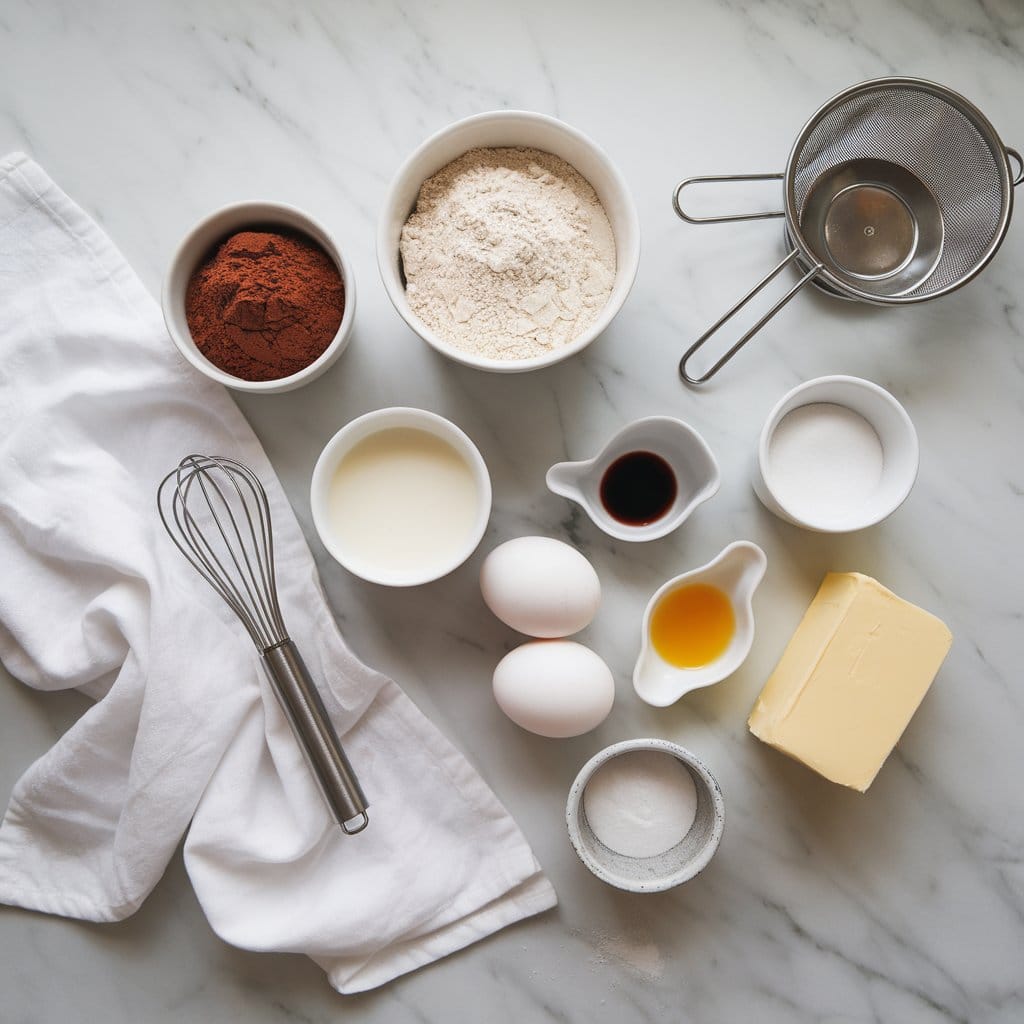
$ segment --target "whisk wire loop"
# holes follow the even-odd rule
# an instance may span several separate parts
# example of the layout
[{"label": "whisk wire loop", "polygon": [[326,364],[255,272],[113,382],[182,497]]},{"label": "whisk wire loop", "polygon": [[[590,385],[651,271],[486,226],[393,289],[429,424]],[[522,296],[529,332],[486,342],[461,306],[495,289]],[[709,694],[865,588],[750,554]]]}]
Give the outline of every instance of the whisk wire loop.
[{"label": "whisk wire loop", "polygon": [[[212,520],[216,527],[235,572],[235,576],[228,575],[226,579],[238,581],[234,588],[241,606],[245,608],[265,648],[286,637],[282,622],[277,630],[269,594],[270,580],[266,565],[272,554],[261,504],[257,503],[256,508],[261,529],[257,532],[247,495],[243,493],[235,474],[240,472],[247,485],[260,488],[254,492],[263,498],[262,486],[246,477],[244,468],[237,465],[228,466],[222,459],[215,462],[233,488],[248,529],[245,537],[230,496],[225,494],[217,478],[209,473],[195,473],[187,480],[185,497],[186,509],[189,489],[198,483]],[[213,561],[223,572],[226,568],[202,532],[198,530],[195,535],[205,545]]]},{"label": "whisk wire loop", "polygon": [[179,550],[236,614],[259,649],[264,650],[288,638],[277,596],[273,540],[266,493],[258,478],[245,465],[224,457],[189,455],[162,481],[157,495],[161,519]]}]

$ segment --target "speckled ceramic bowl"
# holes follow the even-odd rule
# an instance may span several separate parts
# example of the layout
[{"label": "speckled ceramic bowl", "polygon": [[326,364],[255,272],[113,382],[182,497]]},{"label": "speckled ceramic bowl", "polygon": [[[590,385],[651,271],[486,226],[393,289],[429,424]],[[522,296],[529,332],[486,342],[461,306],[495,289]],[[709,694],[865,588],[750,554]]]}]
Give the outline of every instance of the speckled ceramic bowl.
[{"label": "speckled ceramic bowl", "polygon": [[[599,879],[617,888],[632,892],[655,892],[667,890],[691,879],[706,867],[717,849],[724,830],[725,808],[720,787],[705,765],[693,754],[677,744],[657,738],[641,738],[616,743],[602,750],[585,764],[570,789],[566,812],[567,825],[570,841],[583,864]],[[611,759],[627,753],[640,750],[665,752],[677,758],[691,774],[697,791],[697,810],[694,822],[684,839],[664,853],[654,857],[640,858],[625,856],[610,849],[598,840],[588,823],[583,803],[584,790],[595,773]]]}]

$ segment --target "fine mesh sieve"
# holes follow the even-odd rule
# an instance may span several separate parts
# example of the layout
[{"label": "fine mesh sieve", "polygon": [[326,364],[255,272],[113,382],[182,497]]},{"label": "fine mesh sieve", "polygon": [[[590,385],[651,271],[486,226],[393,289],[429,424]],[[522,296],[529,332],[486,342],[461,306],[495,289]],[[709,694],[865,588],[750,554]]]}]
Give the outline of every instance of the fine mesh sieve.
[{"label": "fine mesh sieve", "polygon": [[[1013,187],[1024,180],[1024,163],[1017,152],[1006,148],[985,116],[965,98],[941,85],[911,78],[883,78],[856,85],[833,98],[811,117],[794,144],[784,174],[691,177],[677,185],[672,202],[679,217],[692,223],[712,223],[785,216],[791,250],[786,258],[686,351],[680,363],[680,375],[691,386],[705,383],[802,288],[812,281],[828,294],[885,305],[917,302],[942,295],[965,284],[989,262],[1004,237],[1012,213]],[[683,189],[701,182],[783,180],[785,211],[697,218],[684,212],[678,200]],[[804,272],[802,278],[702,376],[693,377],[685,369],[690,356],[792,262]],[[1019,164],[1016,176],[1011,175],[1010,156]]]}]

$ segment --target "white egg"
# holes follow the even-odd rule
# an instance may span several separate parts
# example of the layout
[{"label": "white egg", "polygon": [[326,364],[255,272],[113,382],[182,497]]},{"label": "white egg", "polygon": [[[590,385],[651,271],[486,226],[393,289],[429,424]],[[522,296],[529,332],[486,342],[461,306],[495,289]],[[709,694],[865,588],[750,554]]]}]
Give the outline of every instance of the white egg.
[{"label": "white egg", "polygon": [[528,635],[541,638],[564,637],[578,632],[591,622],[600,604],[601,588],[596,572],[585,557],[569,545],[551,538],[528,536],[511,540],[494,549],[482,563],[480,582],[483,599],[494,614],[510,627]]},{"label": "white egg", "polygon": [[611,671],[598,655],[583,645],[567,640],[541,640],[526,643],[508,653],[497,665],[493,679],[494,697],[502,710],[514,723],[529,731],[551,739],[578,736],[598,726],[608,715],[614,702],[615,686]]}]

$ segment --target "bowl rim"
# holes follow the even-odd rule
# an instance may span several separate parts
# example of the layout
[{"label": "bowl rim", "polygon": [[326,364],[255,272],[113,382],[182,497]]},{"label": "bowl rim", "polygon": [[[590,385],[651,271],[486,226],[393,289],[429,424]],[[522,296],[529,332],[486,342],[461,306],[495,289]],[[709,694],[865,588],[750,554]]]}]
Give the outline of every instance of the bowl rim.
[{"label": "bowl rim", "polygon": [[[332,234],[320,221],[301,208],[287,202],[265,199],[246,199],[234,201],[214,209],[195,222],[177,244],[167,265],[161,285],[161,308],[166,329],[179,352],[192,366],[210,379],[231,389],[251,393],[279,393],[292,390],[318,377],[330,367],[347,347],[354,324],[357,300],[355,279],[350,262]],[[177,271],[182,268],[185,251],[218,221],[238,219],[235,226],[225,226],[221,240],[244,228],[243,214],[252,214],[251,223],[273,225],[275,214],[284,214],[302,223],[305,228],[298,228],[286,221],[281,221],[281,226],[305,233],[325,250],[340,274],[344,288],[345,306],[337,332],[320,356],[306,367],[287,376],[267,381],[247,381],[227,373],[202,355],[191,336],[182,312],[180,327],[174,304],[185,301],[182,288],[172,288],[171,283]],[[192,267],[183,278],[185,289],[196,268]]]},{"label": "bowl rim", "polygon": [[[372,410],[354,418],[344,425],[326,442],[317,459],[310,481],[310,506],[314,527],[321,542],[328,553],[337,563],[358,578],[378,585],[401,588],[418,586],[441,579],[465,563],[479,546],[485,534],[492,508],[493,490],[487,465],[475,443],[456,423],[438,414],[421,408],[406,406],[391,406]],[[393,427],[409,426],[409,420],[432,424],[436,429],[429,432],[449,442],[467,462],[480,490],[480,505],[474,530],[461,554],[442,570],[399,578],[392,575],[367,572],[365,567],[354,568],[345,558],[333,540],[327,517],[327,499],[331,475],[342,457],[362,439]],[[363,432],[368,425],[374,429]]]},{"label": "bowl rim", "polygon": [[[639,893],[661,892],[691,880],[707,867],[717,850],[724,832],[725,818],[725,804],[719,783],[701,759],[692,752],[673,741],[650,737],[620,741],[604,748],[590,758],[579,771],[569,790],[566,807],[566,824],[571,844],[581,862],[600,880],[621,890]],[[671,754],[696,773],[709,795],[715,819],[710,834],[702,850],[682,868],[661,878],[641,881],[627,878],[609,870],[593,858],[582,842],[580,820],[584,790],[596,771],[611,759],[636,750],[652,750]]]},{"label": "bowl rim", "polygon": [[[867,379],[845,374],[833,374],[818,377],[802,382],[785,393],[773,406],[766,419],[759,435],[757,453],[758,470],[768,493],[786,518],[795,525],[817,532],[828,534],[842,534],[869,528],[883,521],[895,512],[905,501],[914,487],[920,469],[920,444],[916,429],[906,409],[893,394],[880,385]],[[832,384],[838,384],[869,393],[893,411],[905,431],[908,454],[913,465],[913,469],[887,505],[880,505],[868,515],[839,524],[796,512],[779,499],[771,482],[769,451],[774,433],[785,416],[799,408],[817,403],[844,404],[833,399],[815,399],[807,394]],[[856,409],[843,405],[862,416],[875,430],[875,422]],[[782,414],[783,409],[796,398],[803,398]]]},{"label": "bowl rim", "polygon": [[[602,147],[587,135],[563,121],[550,115],[521,109],[501,109],[480,112],[453,122],[431,134],[412,151],[401,164],[389,183],[377,218],[376,251],[378,268],[385,291],[395,309],[409,328],[436,351],[458,363],[477,369],[495,372],[522,372],[554,365],[582,351],[606,329],[625,303],[635,282],[640,261],[640,222],[635,202],[624,177]],[[621,203],[629,228],[628,237],[623,241],[625,262],[618,258],[619,237],[615,235],[617,254],[616,275],[612,293],[597,319],[572,341],[545,354],[524,359],[502,359],[473,355],[448,342],[422,322],[409,307],[403,288],[396,286],[397,274],[391,265],[387,234],[396,194],[417,163],[431,150],[450,136],[471,126],[496,121],[513,121],[517,119],[531,121],[545,125],[568,136],[592,154],[605,168]],[[622,293],[616,300],[612,298],[618,290]],[[423,178],[417,187],[416,196],[423,183]],[[579,172],[594,187],[588,177]]]}]

